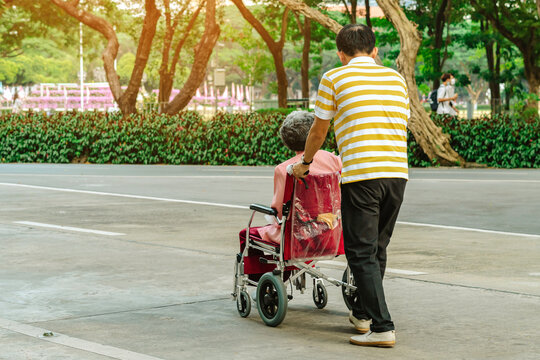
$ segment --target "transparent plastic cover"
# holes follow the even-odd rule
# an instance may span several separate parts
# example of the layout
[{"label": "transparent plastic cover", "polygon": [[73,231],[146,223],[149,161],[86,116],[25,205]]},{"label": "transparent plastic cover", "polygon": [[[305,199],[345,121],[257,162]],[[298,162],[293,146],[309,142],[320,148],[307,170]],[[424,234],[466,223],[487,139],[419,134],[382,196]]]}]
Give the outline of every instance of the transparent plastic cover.
[{"label": "transparent plastic cover", "polygon": [[337,172],[328,174],[314,175],[308,175],[303,182],[297,182],[294,191],[291,216],[291,260],[308,260],[322,258],[331,258],[337,256],[342,233],[341,212],[340,174]]}]

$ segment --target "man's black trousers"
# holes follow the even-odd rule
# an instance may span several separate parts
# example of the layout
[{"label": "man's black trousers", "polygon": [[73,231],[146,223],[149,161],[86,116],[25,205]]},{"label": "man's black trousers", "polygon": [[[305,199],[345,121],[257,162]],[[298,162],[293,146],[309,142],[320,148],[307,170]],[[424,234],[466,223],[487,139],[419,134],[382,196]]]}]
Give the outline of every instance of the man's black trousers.
[{"label": "man's black trousers", "polygon": [[390,240],[403,198],[406,183],[406,179],[396,178],[381,178],[354,182],[342,185],[342,215],[344,242],[345,251],[348,263],[353,273],[357,288],[357,301],[352,306],[354,316],[359,319],[372,319],[371,331],[380,332],[393,330],[394,326],[386,304],[382,281],[385,273],[387,254],[386,249]]}]

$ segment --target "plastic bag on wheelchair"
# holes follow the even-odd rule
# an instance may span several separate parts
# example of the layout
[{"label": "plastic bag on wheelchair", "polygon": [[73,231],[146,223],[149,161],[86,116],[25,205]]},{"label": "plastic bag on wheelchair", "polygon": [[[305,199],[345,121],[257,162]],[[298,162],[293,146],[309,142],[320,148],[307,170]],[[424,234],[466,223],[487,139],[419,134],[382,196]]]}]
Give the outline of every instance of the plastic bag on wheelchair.
[{"label": "plastic bag on wheelchair", "polygon": [[339,184],[340,176],[338,172],[330,174],[310,175],[305,178],[305,184],[297,183],[294,190],[291,214],[290,259],[300,261],[335,257],[338,253],[342,233],[341,214],[341,196]]}]

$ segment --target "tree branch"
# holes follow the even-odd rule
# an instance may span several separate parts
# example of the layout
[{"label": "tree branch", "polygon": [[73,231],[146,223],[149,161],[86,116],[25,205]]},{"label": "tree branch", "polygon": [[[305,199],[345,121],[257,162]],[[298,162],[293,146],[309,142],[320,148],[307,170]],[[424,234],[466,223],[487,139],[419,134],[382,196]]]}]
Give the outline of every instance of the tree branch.
[{"label": "tree branch", "polygon": [[242,15],[255,29],[260,35],[267,44],[272,52],[278,45],[274,39],[273,39],[268,32],[260,22],[251,12],[244,4],[242,0],[231,0],[237,7]]},{"label": "tree branch", "polygon": [[292,11],[301,13],[311,19],[317,22],[328,29],[337,34],[341,30],[342,26],[337,22],[330,18],[326,16],[317,10],[310,7],[302,1],[298,0],[278,0],[283,4],[288,7]]},{"label": "tree branch", "polygon": [[207,5],[205,23],[205,30],[199,42],[195,48],[195,61],[193,65],[188,79],[181,90],[169,104],[163,110],[168,114],[173,114],[177,113],[182,109],[190,102],[204,78],[206,73],[206,68],[211,54],[220,34],[220,29],[215,19],[216,13],[216,0],[208,0]]},{"label": "tree branch", "polygon": [[191,18],[190,21],[184,30],[184,36],[180,39],[175,48],[175,51],[171,65],[171,69],[170,72],[174,74],[177,64],[179,60],[180,53],[190,33],[194,26],[200,12],[205,2],[201,2],[199,6]]},{"label": "tree branch", "polygon": [[285,40],[288,23],[288,14],[290,10],[286,7],[282,16],[282,27],[281,31],[280,40],[277,42],[279,43],[281,47],[283,47]]},{"label": "tree branch", "polygon": [[352,15],[347,5],[345,0],[342,0],[342,2],[346,10],[347,16],[349,17],[351,24],[353,20],[353,19]]},{"label": "tree branch", "polygon": [[106,38],[108,42],[106,47],[102,54],[106,76],[108,81],[114,98],[116,102],[120,101],[123,94],[120,84],[119,78],[114,67],[114,61],[117,55],[119,46],[115,31],[110,23],[104,19],[79,8],[75,5],[79,1],[66,2],[62,0],[51,0],[51,2],[63,10],[69,15],[75,18],[79,21],[99,32]]}]

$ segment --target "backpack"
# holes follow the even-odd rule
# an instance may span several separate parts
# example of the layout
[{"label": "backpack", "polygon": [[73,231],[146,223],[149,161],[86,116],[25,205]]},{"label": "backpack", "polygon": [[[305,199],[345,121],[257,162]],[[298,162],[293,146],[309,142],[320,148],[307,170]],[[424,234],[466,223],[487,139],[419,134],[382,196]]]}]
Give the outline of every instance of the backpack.
[{"label": "backpack", "polygon": [[438,103],[437,95],[438,91],[437,90],[433,90],[429,95],[429,101],[431,108],[432,111],[436,112],[439,104]]}]

